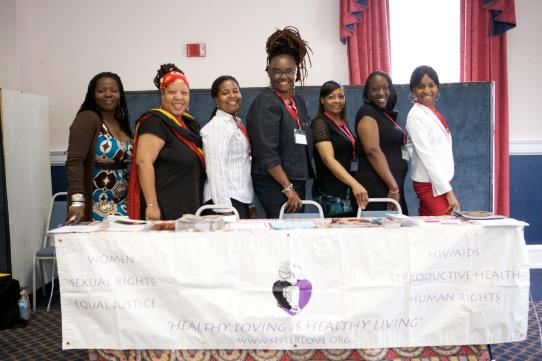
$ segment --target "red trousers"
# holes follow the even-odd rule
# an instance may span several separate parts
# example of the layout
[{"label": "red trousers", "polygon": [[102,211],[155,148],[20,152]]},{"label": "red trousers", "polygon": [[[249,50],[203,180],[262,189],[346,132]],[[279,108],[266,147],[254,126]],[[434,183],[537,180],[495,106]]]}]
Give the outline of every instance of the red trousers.
[{"label": "red trousers", "polygon": [[448,215],[452,213],[448,209],[449,205],[447,199],[445,195],[434,196],[432,190],[432,186],[430,182],[419,182],[413,181],[413,187],[419,199],[419,216],[433,216]]}]

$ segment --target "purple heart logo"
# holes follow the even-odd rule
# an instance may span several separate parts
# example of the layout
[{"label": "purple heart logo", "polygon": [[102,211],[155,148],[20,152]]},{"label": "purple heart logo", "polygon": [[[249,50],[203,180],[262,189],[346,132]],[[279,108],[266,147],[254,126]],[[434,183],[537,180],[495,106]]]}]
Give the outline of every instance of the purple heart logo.
[{"label": "purple heart logo", "polygon": [[302,275],[301,268],[297,265],[290,266],[289,262],[284,262],[279,269],[279,278],[273,285],[272,292],[277,302],[277,306],[290,315],[293,316],[299,313],[308,303],[311,297],[312,291],[312,283]]}]

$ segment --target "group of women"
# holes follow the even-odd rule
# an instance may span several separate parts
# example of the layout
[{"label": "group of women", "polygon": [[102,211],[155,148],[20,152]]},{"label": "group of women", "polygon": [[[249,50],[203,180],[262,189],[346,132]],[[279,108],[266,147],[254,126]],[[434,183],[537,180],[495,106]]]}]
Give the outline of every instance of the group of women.
[{"label": "group of women", "polygon": [[403,184],[411,160],[414,189],[420,200],[419,215],[443,215],[459,209],[460,205],[450,184],[454,171],[451,134],[447,122],[434,106],[440,92],[438,74],[429,66],[419,66],[412,74],[409,87],[415,99],[404,130],[397,122],[396,93],[391,78],[381,70],[371,73],[365,83],[362,105],[356,115],[354,131],[350,129],[347,117],[345,91],[339,83],[328,80],[320,89],[318,115],[311,122],[304,100],[295,90],[295,83],[304,81],[311,50],[295,28],[287,27],[273,33],[266,42],[268,87],[253,100],[246,118],[246,128],[238,115],[242,99],[239,83],[232,76],[221,76],[212,83],[211,92],[216,106],[209,122],[203,127],[188,113],[190,90],[188,77],[173,64],[162,64],[153,82],[162,94],[160,107],[148,110],[137,119],[133,141],[122,82],[115,73],[100,73],[90,81],[85,99],[70,129],[67,165],[69,203],[67,223],[77,223],[83,220],[100,220],[109,215],[128,215],[132,218],[153,220],[178,218],[187,213],[194,213],[203,204],[217,204],[235,208],[242,218],[254,217],[253,194],[257,196],[268,218],[278,218],[280,207],[285,203],[288,212],[301,210],[307,180],[314,177],[313,198],[322,205],[326,216],[351,216],[358,208],[379,209],[383,206],[368,203],[370,198],[391,198],[399,202],[404,213],[408,214]]}]

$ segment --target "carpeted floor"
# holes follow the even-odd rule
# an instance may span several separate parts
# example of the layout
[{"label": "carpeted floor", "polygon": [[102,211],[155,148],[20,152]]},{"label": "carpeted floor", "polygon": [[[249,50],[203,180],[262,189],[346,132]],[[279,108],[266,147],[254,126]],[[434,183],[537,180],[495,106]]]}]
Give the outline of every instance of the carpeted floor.
[{"label": "carpeted floor", "polygon": [[[88,352],[84,350],[77,350],[61,351],[61,318],[58,292],[55,291],[51,312],[46,312],[46,299],[38,298],[38,311],[33,314],[30,322],[27,327],[0,331],[0,361],[26,361],[45,360],[49,361],[66,360],[88,360]],[[535,289],[534,285],[542,286],[542,270],[537,270],[534,275],[531,271],[531,288],[533,295],[534,303],[530,303],[529,312],[529,323],[527,340],[515,343],[500,344],[491,346],[492,356],[495,361],[542,361],[542,347],[539,324],[535,312],[535,308],[539,317],[542,316],[542,289]],[[434,361],[433,359],[429,360],[420,359],[420,361]]]}]

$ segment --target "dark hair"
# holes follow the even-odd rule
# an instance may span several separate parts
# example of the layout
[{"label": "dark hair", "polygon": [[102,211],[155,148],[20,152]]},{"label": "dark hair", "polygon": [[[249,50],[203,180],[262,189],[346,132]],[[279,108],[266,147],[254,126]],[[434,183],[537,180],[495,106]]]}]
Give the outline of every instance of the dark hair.
[{"label": "dark hair", "polygon": [[85,111],[93,111],[102,119],[102,115],[95,98],[95,92],[98,81],[103,78],[110,78],[116,81],[117,85],[118,85],[120,97],[119,104],[116,108],[114,115],[115,119],[118,121],[121,128],[129,137],[132,137],[132,131],[130,127],[129,117],[127,103],[125,94],[122,82],[120,78],[117,74],[110,72],[101,72],[93,77],[89,83],[85,99],[81,105],[78,113]]},{"label": "dark hair", "polygon": [[[211,88],[211,95],[213,99],[217,97],[218,95],[219,89],[222,84],[226,81],[232,81],[236,83],[239,88],[240,88],[239,82],[232,76],[228,75],[222,75],[213,81]],[[217,107],[215,103],[215,107],[210,117],[211,120],[214,116],[215,116],[217,111]]]},{"label": "dark hair", "polygon": [[420,84],[422,79],[424,75],[428,75],[431,80],[437,85],[437,89],[440,85],[438,75],[436,71],[432,67],[425,65],[417,66],[412,73],[410,80],[410,91],[414,91],[415,87]]},{"label": "dark hair", "polygon": [[390,76],[386,73],[380,70],[376,70],[369,74],[365,82],[363,90],[363,100],[365,104],[371,104],[372,100],[368,96],[368,91],[370,84],[371,80],[378,75],[383,77],[387,80],[389,88],[390,93],[388,101],[385,108],[386,111],[391,111],[395,108],[397,101],[397,93]]},{"label": "dark hair", "polygon": [[[342,85],[335,81],[331,80],[326,82],[321,86],[320,90],[319,99],[319,105],[317,117],[323,117],[325,112],[324,107],[321,101],[322,98],[324,98],[336,90],[342,88]],[[342,119],[346,122],[346,103],[345,105],[342,111],[341,110],[341,115]]]},{"label": "dark hair", "polygon": [[278,29],[268,38],[266,44],[267,61],[266,72],[272,59],[279,55],[288,55],[293,57],[297,68],[296,81],[301,81],[302,86],[307,73],[305,57],[307,57],[310,66],[311,62],[309,52],[313,53],[307,42],[301,38],[300,34],[298,29],[292,26],[288,26],[281,30]]},{"label": "dark hair", "polygon": [[175,64],[171,63],[165,63],[167,64],[162,64],[158,70],[153,82],[157,89],[160,89],[160,79],[166,74],[173,71],[176,71],[181,73],[184,74],[184,72],[178,68]]}]

